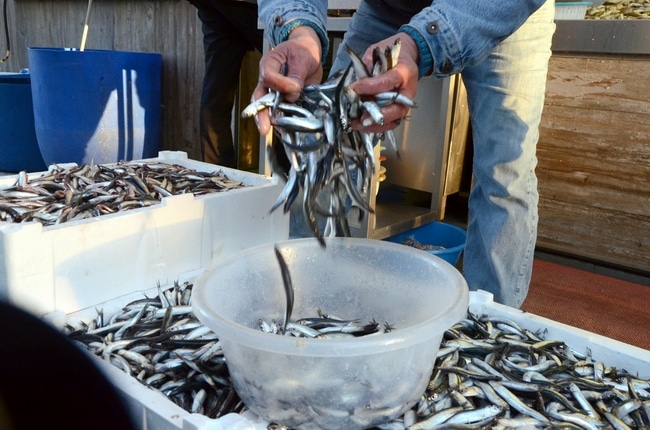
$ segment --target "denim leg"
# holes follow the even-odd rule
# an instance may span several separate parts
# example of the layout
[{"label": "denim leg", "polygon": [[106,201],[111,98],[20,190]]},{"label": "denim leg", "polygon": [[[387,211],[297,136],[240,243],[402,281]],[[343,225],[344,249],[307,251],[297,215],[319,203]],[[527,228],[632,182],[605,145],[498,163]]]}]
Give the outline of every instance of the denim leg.
[{"label": "denim leg", "polygon": [[531,276],[538,221],[538,194],[535,168],[537,164],[536,147],[539,135],[538,130],[544,102],[548,64],[551,53],[551,41],[554,30],[554,3],[549,0],[512,35],[506,39],[482,63],[464,68],[462,75],[467,91],[473,136],[474,152],[473,167],[474,181],[469,200],[468,235],[463,263],[465,277],[471,290],[481,289],[492,293],[496,302],[519,308],[526,297]]},{"label": "denim leg", "polygon": [[228,167],[237,168],[236,155],[232,132],[232,111],[239,86],[239,78],[242,61],[247,51],[262,48],[262,32],[257,29],[257,12],[256,5],[238,1],[213,1],[211,2],[197,2],[198,14],[202,24],[205,66],[200,106],[200,133],[203,161]]}]

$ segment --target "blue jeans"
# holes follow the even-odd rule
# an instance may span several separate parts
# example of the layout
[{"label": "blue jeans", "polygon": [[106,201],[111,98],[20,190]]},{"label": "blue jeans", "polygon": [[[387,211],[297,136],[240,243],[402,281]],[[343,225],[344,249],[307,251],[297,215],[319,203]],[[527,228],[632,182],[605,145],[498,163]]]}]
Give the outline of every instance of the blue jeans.
[{"label": "blue jeans", "polygon": [[[461,73],[467,91],[473,138],[474,151],[473,168],[474,181],[469,200],[468,234],[463,261],[463,272],[471,290],[484,290],[493,294],[495,301],[516,308],[520,307],[527,294],[531,277],[538,222],[538,194],[535,168],[537,164],[536,147],[539,135],[538,129],[543,107],[552,36],[554,32],[554,2],[549,0],[524,23],[514,34],[502,41],[488,57],[478,64],[465,67]],[[396,27],[379,20],[372,9],[363,2],[345,35],[342,46],[346,44],[361,55],[367,46],[395,33]],[[349,63],[348,54],[340,48],[331,72],[347,67]]]}]

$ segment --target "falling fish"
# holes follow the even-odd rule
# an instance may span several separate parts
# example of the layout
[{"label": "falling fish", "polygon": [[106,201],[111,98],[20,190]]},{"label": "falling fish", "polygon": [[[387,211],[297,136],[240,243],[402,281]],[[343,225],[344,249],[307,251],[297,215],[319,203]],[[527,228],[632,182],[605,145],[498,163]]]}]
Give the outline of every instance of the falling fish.
[{"label": "falling fish", "polygon": [[[272,126],[291,165],[288,175],[273,162],[279,158],[273,146],[267,146],[268,157],[275,174],[286,180],[284,189],[272,207],[271,212],[282,206],[287,213],[301,194],[303,215],[310,232],[325,246],[323,237],[350,236],[347,214],[351,205],[360,208],[360,215],[374,212],[366,197],[370,188],[376,162],[373,148],[385,139],[400,158],[393,132],[389,131],[379,134],[351,130],[350,123],[367,112],[370,121],[382,125],[384,120],[381,108],[392,103],[398,103],[413,109],[416,105],[411,99],[397,92],[381,93],[375,98],[361,99],[349,86],[360,78],[380,75],[396,65],[402,43],[397,39],[394,44],[383,49],[376,49],[373,56],[373,69],[369,71],[356,53],[348,49],[351,60],[350,66],[323,83],[307,85],[303,90],[300,98],[294,103],[287,103],[278,92],[271,92],[250,103],[242,112],[242,117],[249,117],[268,108]],[[321,228],[317,217],[325,217],[325,226]]]}]

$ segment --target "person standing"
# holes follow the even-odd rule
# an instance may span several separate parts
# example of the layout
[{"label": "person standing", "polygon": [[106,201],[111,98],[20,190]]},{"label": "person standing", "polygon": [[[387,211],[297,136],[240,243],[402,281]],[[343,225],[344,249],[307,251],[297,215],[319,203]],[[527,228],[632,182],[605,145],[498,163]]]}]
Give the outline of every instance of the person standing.
[{"label": "person standing", "polygon": [[[484,290],[492,293],[496,302],[519,308],[527,295],[531,277],[538,218],[538,192],[535,172],[538,130],[543,108],[552,37],[554,30],[554,0],[468,0],[461,2],[454,0],[363,0],[353,17],[331,69],[331,75],[350,64],[347,48],[361,55],[367,66],[372,65],[372,48],[392,46],[397,38],[402,42],[397,65],[380,76],[360,79],[350,86],[360,97],[369,97],[385,91],[397,91],[413,100],[417,91],[418,80],[428,74],[440,79],[460,72],[466,87],[472,128],[474,149],[473,168],[474,184],[470,193],[468,233],[463,262],[463,273],[471,290]],[[321,82],[323,61],[329,47],[326,29],[327,0],[258,0],[259,12],[267,39],[275,47],[261,58],[259,83],[252,96],[257,99],[272,89],[283,93],[287,101],[297,100],[304,85]],[[395,128],[409,114],[406,106],[396,103],[382,108],[383,125],[374,123],[367,114],[352,124],[354,129],[377,133]],[[269,112],[262,111],[255,117],[260,134],[266,134],[270,128]],[[281,73],[286,63],[286,76]]]},{"label": "person standing", "polygon": [[262,52],[263,31],[258,28],[257,3],[253,0],[189,0],[197,9],[197,14],[202,26],[205,61],[205,68],[200,105],[200,139],[203,161],[227,167],[237,168],[237,162],[232,130],[232,113],[235,97],[239,87],[240,72],[243,59],[247,52],[255,50]]}]

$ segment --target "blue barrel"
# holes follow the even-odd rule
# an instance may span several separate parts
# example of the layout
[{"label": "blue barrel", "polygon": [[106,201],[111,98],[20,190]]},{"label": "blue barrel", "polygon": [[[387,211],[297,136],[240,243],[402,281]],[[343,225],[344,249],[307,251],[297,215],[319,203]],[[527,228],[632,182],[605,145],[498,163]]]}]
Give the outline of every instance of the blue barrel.
[{"label": "blue barrel", "polygon": [[31,47],[28,51],[34,109],[34,119],[36,134],[43,159],[47,164],[73,162],[80,164],[99,164],[154,157],[158,155],[161,132],[161,90],[162,56],[158,53],[143,53],[103,50],[86,50]]},{"label": "blue barrel", "polygon": [[0,172],[16,172],[23,171],[32,172],[46,170],[46,166],[41,155],[37,140],[35,129],[30,77],[29,73],[0,73],[0,135]]}]

